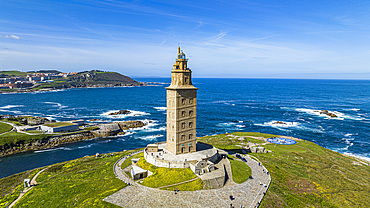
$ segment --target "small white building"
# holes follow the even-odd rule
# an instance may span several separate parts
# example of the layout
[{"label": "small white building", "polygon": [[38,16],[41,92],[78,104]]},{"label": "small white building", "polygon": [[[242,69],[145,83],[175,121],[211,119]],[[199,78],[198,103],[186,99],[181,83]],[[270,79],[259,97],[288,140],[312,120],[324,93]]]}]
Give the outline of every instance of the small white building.
[{"label": "small white building", "polygon": [[59,132],[64,131],[72,131],[77,130],[79,129],[79,125],[67,122],[57,122],[59,123],[55,123],[40,125],[40,130],[44,132],[51,133]]},{"label": "small white building", "polygon": [[146,178],[148,175],[148,171],[139,167],[140,166],[134,165],[133,164],[131,171],[131,175],[133,180],[137,180],[142,178]]},{"label": "small white building", "polygon": [[84,120],[80,119],[82,120],[76,120],[68,121],[71,123],[79,125],[79,126],[84,125]]},{"label": "small white building", "polygon": [[135,158],[131,159],[132,163],[131,176],[133,180],[137,180],[142,178],[146,178],[148,175],[148,171],[139,167],[138,165],[137,167],[137,164],[140,159],[141,158]]}]

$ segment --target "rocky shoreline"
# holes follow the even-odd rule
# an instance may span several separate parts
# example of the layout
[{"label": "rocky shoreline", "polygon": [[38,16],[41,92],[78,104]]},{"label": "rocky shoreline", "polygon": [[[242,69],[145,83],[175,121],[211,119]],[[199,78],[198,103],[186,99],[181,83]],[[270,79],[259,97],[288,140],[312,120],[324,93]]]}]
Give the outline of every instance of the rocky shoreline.
[{"label": "rocky shoreline", "polygon": [[148,86],[148,84],[146,83],[141,83],[137,84],[124,84],[118,85],[108,84],[104,85],[102,84],[94,85],[90,85],[75,87],[57,88],[53,88],[35,89],[22,89],[11,91],[1,91],[0,89],[0,94],[5,93],[23,93],[40,92],[57,91],[62,90],[78,88],[103,88],[122,87],[129,87],[144,86]]},{"label": "rocky shoreline", "polygon": [[52,136],[33,142],[27,143],[23,143],[17,142],[10,145],[0,145],[0,156],[6,156],[29,151],[34,151],[53,148],[63,144],[71,143],[83,140],[87,140],[95,138],[104,137],[114,136],[119,135],[123,135],[125,134],[124,130],[128,130],[129,129],[142,127],[147,125],[141,121],[124,121],[120,122],[101,124],[95,125],[96,130],[86,130],[82,132],[68,134],[66,135],[56,135]]},{"label": "rocky shoreline", "polygon": [[77,142],[78,141],[91,139],[96,137],[90,132],[88,130],[87,132],[77,133],[78,134],[64,135],[52,136],[45,139],[39,140],[34,142],[23,144],[16,144],[12,147],[7,149],[0,149],[0,156],[6,156],[29,151],[34,151],[56,147],[62,144]]}]

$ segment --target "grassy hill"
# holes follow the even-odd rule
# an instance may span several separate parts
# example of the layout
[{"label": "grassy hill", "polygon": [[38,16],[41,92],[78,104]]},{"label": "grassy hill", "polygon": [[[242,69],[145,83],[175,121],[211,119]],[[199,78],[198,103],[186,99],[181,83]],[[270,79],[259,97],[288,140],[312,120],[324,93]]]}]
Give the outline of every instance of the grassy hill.
[{"label": "grassy hill", "polygon": [[[301,140],[294,145],[283,145],[267,144],[260,138],[266,138],[272,135],[250,132],[236,132],[236,133],[198,138],[198,140],[212,144],[221,148],[240,152],[242,140],[230,135],[242,136],[251,142],[260,144],[272,152],[265,154],[249,154],[259,159],[270,172],[272,179],[271,185],[262,202],[261,207],[370,207],[370,166],[364,162],[356,158],[345,156],[319,146],[311,142]],[[104,197],[108,196],[126,186],[123,182],[115,178],[112,167],[117,160],[129,152],[114,153],[113,157],[109,153],[103,158],[96,158],[91,156],[52,165],[45,172],[41,173],[37,180],[39,184],[30,191],[14,207],[52,207],[56,205],[63,207],[114,207],[114,205],[101,201]],[[0,193],[0,207],[5,206],[19,195],[19,191],[22,190],[22,181],[27,175],[35,174],[35,171],[30,171],[0,179],[0,184],[4,184]]]},{"label": "grassy hill", "polygon": [[4,78],[14,76],[26,76],[27,74],[27,72],[13,71],[0,71],[0,78]]},{"label": "grassy hill", "polygon": [[108,87],[119,86],[137,86],[141,84],[129,77],[123,75],[116,72],[112,72],[90,71],[84,71],[86,72],[81,72],[77,74],[66,78],[58,79],[54,80],[54,83],[44,83],[36,86],[32,89],[43,89],[48,88],[59,89],[63,88],[82,87],[105,87],[110,86]]},{"label": "grassy hill", "polygon": [[[294,145],[282,145],[270,144],[262,145],[268,150],[272,150],[273,153],[262,154],[253,153],[249,154],[258,158],[269,171],[272,178],[272,183],[260,207],[272,208],[275,207],[347,207],[370,207],[370,166],[359,159],[347,156],[341,154],[324,148],[311,142],[301,140]],[[201,138],[200,140],[223,148],[238,151],[241,141],[240,141],[225,134],[221,135]],[[261,140],[255,139],[255,137],[261,137],[268,138],[274,135],[263,134],[250,132],[239,132],[232,134],[240,136],[245,136],[250,142],[263,143]],[[251,138],[247,136],[254,136]]]}]

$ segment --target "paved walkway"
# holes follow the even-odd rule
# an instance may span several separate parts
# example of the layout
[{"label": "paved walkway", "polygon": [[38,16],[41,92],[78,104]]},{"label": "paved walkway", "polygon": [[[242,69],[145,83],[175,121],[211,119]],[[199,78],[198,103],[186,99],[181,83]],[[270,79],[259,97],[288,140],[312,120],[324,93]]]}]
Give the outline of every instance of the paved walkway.
[{"label": "paved walkway", "polygon": [[30,190],[37,184],[36,179],[40,173],[41,173],[45,170],[47,169],[45,168],[43,169],[36,174],[32,179],[30,183],[31,186],[30,187],[26,187],[21,193],[17,199],[11,203],[8,207],[9,208],[13,207],[16,203],[17,202],[22,198],[22,196]]},{"label": "paved walkway", "polygon": [[[114,171],[117,177],[130,185],[113,194],[103,200],[122,207],[231,207],[231,205],[238,208],[242,206],[245,207],[258,207],[271,182],[271,178],[266,169],[255,160],[251,159],[248,155],[244,156],[251,169],[253,179],[250,179],[241,184],[237,184],[232,186],[228,186],[218,189],[191,191],[180,191],[176,194],[171,191],[160,190],[143,186],[136,183],[124,173],[120,167],[123,161],[131,156],[126,156],[118,160],[114,166]],[[233,196],[233,200],[230,200],[230,195]]]}]

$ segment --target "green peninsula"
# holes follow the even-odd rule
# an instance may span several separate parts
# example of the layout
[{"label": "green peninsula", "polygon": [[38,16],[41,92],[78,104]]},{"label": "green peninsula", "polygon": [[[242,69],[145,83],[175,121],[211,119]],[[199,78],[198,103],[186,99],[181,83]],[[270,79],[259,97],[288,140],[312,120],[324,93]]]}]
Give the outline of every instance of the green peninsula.
[{"label": "green peninsula", "polygon": [[54,70],[42,70],[38,71],[25,72],[13,71],[0,71],[0,92],[26,92],[39,91],[63,89],[73,88],[96,87],[111,87],[134,86],[143,86],[147,84],[139,82],[129,77],[116,72],[108,72],[97,70],[78,72],[64,73]]},{"label": "green peninsula", "polygon": [[[276,135],[264,134],[252,132],[237,132],[229,134],[224,134],[199,138],[196,140],[210,144],[220,149],[236,152],[243,155],[242,147],[247,144],[255,144],[266,149],[269,153],[248,153],[250,157],[261,162],[271,174],[272,182],[262,202],[260,207],[366,207],[370,207],[370,167],[368,163],[357,158],[343,155],[327,149],[308,141],[296,139],[297,143],[292,145],[283,145],[268,143],[265,139]],[[100,157],[90,156],[49,166],[37,178],[37,185],[20,199],[14,207],[50,207],[57,204],[64,207],[115,207],[115,205],[103,201],[104,198],[127,186],[124,182],[115,177],[112,167],[118,159],[133,151],[125,151],[123,152],[99,155]],[[0,179],[1,188],[0,197],[0,206],[5,207],[18,197],[20,192],[23,188],[23,178],[28,178],[43,168],[32,171],[28,171],[8,177]],[[242,174],[235,172],[232,177],[242,178]]]}]

